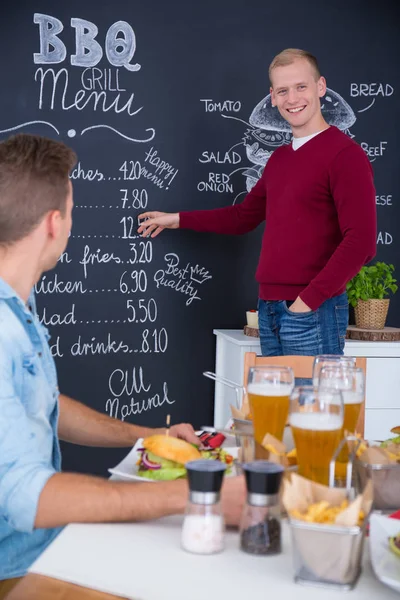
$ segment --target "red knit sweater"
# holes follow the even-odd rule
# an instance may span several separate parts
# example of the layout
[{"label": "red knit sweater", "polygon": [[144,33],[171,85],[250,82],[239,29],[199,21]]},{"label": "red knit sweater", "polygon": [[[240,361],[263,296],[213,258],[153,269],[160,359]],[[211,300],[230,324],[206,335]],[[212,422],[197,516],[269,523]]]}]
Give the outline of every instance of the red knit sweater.
[{"label": "red knit sweater", "polygon": [[266,221],[256,278],[259,283],[259,298],[266,300],[294,300],[298,295],[313,310],[317,309],[324,301],[345,291],[346,284],[376,253],[376,210],[372,168],[363,150],[343,132],[332,126],[307,142],[295,152],[290,144],[279,148],[271,155],[261,178],[240,204],[212,210],[180,212],[180,227],[200,231],[230,234],[244,234],[256,228],[262,221]]}]

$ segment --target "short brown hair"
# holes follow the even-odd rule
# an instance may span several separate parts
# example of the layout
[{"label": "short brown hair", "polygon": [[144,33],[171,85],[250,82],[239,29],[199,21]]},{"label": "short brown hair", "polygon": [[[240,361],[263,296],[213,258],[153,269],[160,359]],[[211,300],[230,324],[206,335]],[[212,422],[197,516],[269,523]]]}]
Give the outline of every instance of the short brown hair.
[{"label": "short brown hair", "polygon": [[318,64],[316,57],[309,52],[304,50],[292,48],[289,48],[282,51],[277,55],[273,59],[269,67],[269,78],[272,86],[271,72],[274,68],[283,66],[287,66],[293,63],[297,59],[304,59],[308,61],[311,65],[315,73],[315,79],[318,80],[321,76]]},{"label": "short brown hair", "polygon": [[11,244],[22,239],[34,230],[48,211],[59,210],[64,216],[68,192],[69,172],[76,163],[77,158],[73,150],[61,142],[38,136],[25,134],[18,134],[0,143],[0,244],[6,245]]}]

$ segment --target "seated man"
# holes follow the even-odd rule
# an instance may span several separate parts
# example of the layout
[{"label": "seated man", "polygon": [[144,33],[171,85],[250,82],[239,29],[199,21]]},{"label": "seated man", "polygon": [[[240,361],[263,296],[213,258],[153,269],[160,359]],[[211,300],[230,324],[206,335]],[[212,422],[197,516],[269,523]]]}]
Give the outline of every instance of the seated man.
[{"label": "seated man", "polygon": [[[55,537],[63,526],[71,522],[138,521],[183,512],[187,498],[187,485],[185,480],[157,483],[124,483],[71,473],[62,473],[58,438],[83,445],[131,447],[139,437],[144,437],[157,431],[122,422],[99,413],[59,393],[55,366],[47,341],[45,329],[39,322],[31,289],[44,272],[54,267],[66,246],[72,222],[71,214],[73,203],[69,173],[76,160],[74,152],[62,143],[35,136],[20,134],[0,143],[0,599],[10,585],[10,579],[22,576],[30,565]],[[238,522],[244,497],[243,478],[231,478],[223,485],[222,498],[227,523],[234,524]],[[171,427],[170,434],[198,444],[192,427],[186,423]]]}]

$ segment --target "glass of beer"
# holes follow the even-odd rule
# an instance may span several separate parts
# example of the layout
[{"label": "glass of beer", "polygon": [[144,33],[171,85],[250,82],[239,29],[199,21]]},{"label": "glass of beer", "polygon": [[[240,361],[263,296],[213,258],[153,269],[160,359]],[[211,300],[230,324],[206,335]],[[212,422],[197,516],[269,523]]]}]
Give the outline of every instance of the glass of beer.
[{"label": "glass of beer", "polygon": [[[364,398],[365,388],[365,377],[362,368],[342,366],[340,364],[336,366],[325,366],[320,370],[319,377],[319,389],[336,389],[341,390],[344,404],[344,420],[341,438],[345,437],[345,433],[354,434]],[[338,463],[347,463],[349,456],[347,447],[344,446],[338,457]]]},{"label": "glass of beer", "polygon": [[356,359],[355,357],[339,355],[318,355],[314,358],[313,369],[313,385],[318,388],[319,382],[319,374],[320,370],[324,367],[331,366],[340,366],[355,367],[356,363]]},{"label": "glass of beer", "polygon": [[298,470],[299,474],[311,480],[325,485],[329,484],[329,468],[332,457],[339,444],[343,422],[343,401],[341,391],[334,389],[319,390],[312,386],[300,386],[295,388],[290,397],[290,414],[289,419],[297,452]]},{"label": "glass of beer", "polygon": [[257,459],[263,459],[268,456],[268,452],[262,448],[262,442],[265,435],[269,433],[282,441],[285,427],[289,411],[289,397],[294,385],[294,374],[291,368],[280,366],[267,366],[263,367],[250,367],[247,386],[247,391],[250,408],[253,420],[255,443],[255,455]]}]

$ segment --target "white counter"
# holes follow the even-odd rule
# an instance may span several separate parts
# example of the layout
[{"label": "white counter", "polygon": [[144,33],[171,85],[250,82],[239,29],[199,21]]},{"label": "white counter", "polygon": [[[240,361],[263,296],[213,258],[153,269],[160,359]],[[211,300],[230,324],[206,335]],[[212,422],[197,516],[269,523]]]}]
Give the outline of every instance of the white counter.
[{"label": "white counter", "polygon": [[[136,600],[243,600],[247,598],[254,600],[274,599],[319,600],[339,600],[340,591],[302,586],[294,583],[289,528],[285,522],[283,529],[283,554],[276,556],[252,556],[240,551],[238,532],[229,532],[226,536],[226,550],[220,554],[209,556],[189,554],[180,549],[181,517],[171,517],[154,522],[133,524],[71,525],[65,529],[33,565],[30,571]],[[366,548],[363,561],[363,572],[356,587],[350,594],[351,600],[398,600],[398,594],[381,584],[373,575]]]},{"label": "white counter", "polygon": [[[390,437],[390,428],[400,424],[400,342],[364,342],[353,340],[346,340],[344,353],[347,355],[367,358],[366,399],[365,434],[368,439],[385,439]],[[233,330],[215,329],[214,333],[217,339],[216,348],[216,365],[215,370],[217,374],[237,382],[243,385],[244,359],[245,352],[254,352],[261,354],[259,339],[244,335],[243,330]],[[235,391],[222,385],[215,383],[214,422],[214,427],[224,427],[230,416],[229,404],[235,404]]]}]

